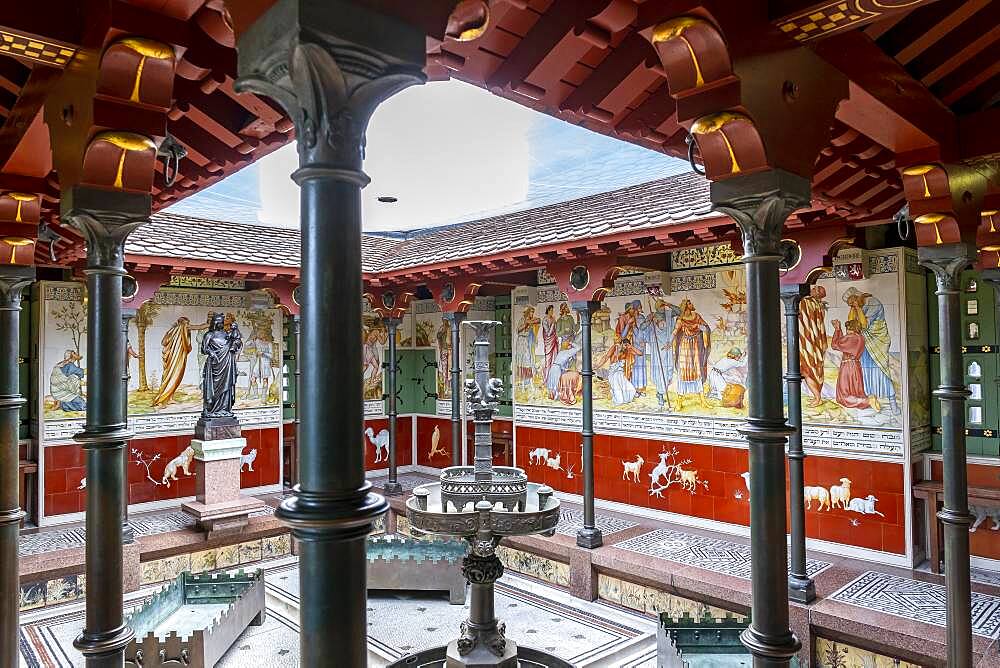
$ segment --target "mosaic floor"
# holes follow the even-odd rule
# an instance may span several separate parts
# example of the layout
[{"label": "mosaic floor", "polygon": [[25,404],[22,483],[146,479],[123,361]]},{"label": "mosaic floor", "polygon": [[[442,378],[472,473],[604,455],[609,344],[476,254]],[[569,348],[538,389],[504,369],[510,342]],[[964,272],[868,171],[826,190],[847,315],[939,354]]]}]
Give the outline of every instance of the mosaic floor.
[{"label": "mosaic floor", "polygon": [[[19,539],[19,555],[25,556],[63,549],[82,547],[85,541],[85,529],[82,525],[63,528],[54,527],[44,529],[36,533],[22,535]],[[133,516],[128,519],[137,538],[191,528],[195,526],[195,518],[180,510],[143,513]],[[264,509],[251,513],[250,517],[273,514],[273,508],[265,507]]]},{"label": "mosaic floor", "polygon": [[[563,507],[560,514],[560,519],[555,532],[564,535],[574,537],[583,526],[583,511],[575,509]],[[611,516],[595,514],[595,525],[605,537],[638,525],[637,523]]]},{"label": "mosaic floor", "polygon": [[[657,529],[614,545],[616,547],[647,555],[736,577],[750,579],[751,569],[750,546],[727,541],[665,529]],[[812,578],[832,564],[826,562],[807,558],[807,572]]]},{"label": "mosaic floor", "polygon": [[[892,615],[946,627],[946,586],[876,572],[868,571],[829,597],[834,600]],[[995,638],[1000,636],[1000,597],[973,592],[972,597],[972,624],[974,634]]]},{"label": "mosaic floor", "polygon": [[[397,481],[405,491],[409,491],[417,486],[431,482],[436,482],[435,478],[415,473],[401,473],[397,475]],[[377,491],[381,489],[388,479],[387,475],[369,479]]]},{"label": "mosaic floor", "polygon": [[[508,636],[521,644],[544,649],[578,666],[656,666],[643,660],[655,646],[655,623],[651,620],[599,603],[588,603],[572,598],[565,592],[509,574],[496,584],[496,615],[505,622]],[[456,636],[459,625],[468,615],[468,606],[450,605],[445,596],[400,593],[371,596],[368,603],[370,665],[384,665],[413,651],[445,644]],[[298,570],[292,566],[266,577],[270,598],[286,602],[285,614],[293,618],[297,613],[299,585]]]},{"label": "mosaic floor", "polygon": [[[567,593],[508,574],[497,585],[497,615],[507,623],[508,636],[525,645],[543,648],[582,667],[617,666],[655,668],[655,622],[600,603],[589,603],[573,599]],[[383,666],[411,651],[441,645],[456,636],[459,623],[468,616],[468,606],[451,606],[445,596],[400,593],[369,597],[369,666]],[[221,660],[217,668],[291,668],[299,665],[297,609],[299,582],[295,558],[272,561],[266,568],[268,608],[265,625],[248,628]],[[64,668],[85,666],[81,656],[72,647],[73,638],[79,633],[84,617],[83,604],[75,603],[22,614],[21,640],[22,668]],[[130,609],[145,601],[157,588],[150,588],[129,597],[126,607]]]}]

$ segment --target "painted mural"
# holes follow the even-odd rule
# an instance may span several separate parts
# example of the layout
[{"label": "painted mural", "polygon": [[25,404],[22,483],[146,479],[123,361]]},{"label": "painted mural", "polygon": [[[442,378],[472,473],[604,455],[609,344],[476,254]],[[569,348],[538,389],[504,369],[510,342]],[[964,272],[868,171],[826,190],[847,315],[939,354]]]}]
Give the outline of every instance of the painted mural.
[{"label": "painted mural", "polygon": [[[365,314],[362,319],[362,344],[363,348],[362,363],[362,373],[364,393],[364,399],[367,401],[382,400],[384,392],[384,372],[382,366],[388,343],[388,333],[385,324],[377,316]],[[399,339],[397,332],[397,344]]]},{"label": "painted mural", "polygon": [[[745,274],[740,266],[671,273],[668,291],[639,274],[621,278],[593,320],[594,389],[595,409],[604,410],[739,419],[747,414],[747,322]],[[819,279],[801,305],[800,323],[804,421],[808,423],[895,429],[902,427],[899,278],[895,261],[857,280],[843,280],[833,273]],[[516,292],[513,316],[515,399],[519,405],[572,407],[581,405],[579,320],[562,293],[555,287]]]},{"label": "painted mural", "polygon": [[[240,330],[244,343],[238,362],[236,411],[257,411],[243,423],[278,422],[281,392],[281,313],[265,293],[255,293],[164,288],[139,308],[129,324],[126,352],[129,372],[128,414],[137,418],[136,431],[169,431],[186,429],[202,409],[201,368],[205,359],[200,347],[211,313],[225,313],[225,326]],[[65,424],[70,436],[87,411],[86,316],[83,285],[79,283],[45,282],[41,307],[43,326],[40,374],[42,416],[46,424],[46,440],[62,440],[60,425]],[[184,423],[166,417],[192,414]],[[164,420],[148,420],[142,416],[162,416]]]}]

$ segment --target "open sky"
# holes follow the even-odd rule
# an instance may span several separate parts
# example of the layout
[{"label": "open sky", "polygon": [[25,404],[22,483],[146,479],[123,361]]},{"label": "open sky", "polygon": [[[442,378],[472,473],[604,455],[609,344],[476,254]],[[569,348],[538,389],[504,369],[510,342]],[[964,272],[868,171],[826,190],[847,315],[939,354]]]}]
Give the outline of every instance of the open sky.
[{"label": "open sky", "polygon": [[[373,182],[362,192],[366,231],[410,230],[447,224],[559,202],[649,181],[688,170],[687,163],[546,116],[462,82],[448,81],[413,87],[391,98],[376,111],[369,126],[364,167]],[[296,150],[291,144],[213,186],[170,207],[171,212],[213,219],[288,227],[298,226],[298,188],[288,177],[298,164]],[[396,203],[377,202],[383,196],[396,197]]]}]

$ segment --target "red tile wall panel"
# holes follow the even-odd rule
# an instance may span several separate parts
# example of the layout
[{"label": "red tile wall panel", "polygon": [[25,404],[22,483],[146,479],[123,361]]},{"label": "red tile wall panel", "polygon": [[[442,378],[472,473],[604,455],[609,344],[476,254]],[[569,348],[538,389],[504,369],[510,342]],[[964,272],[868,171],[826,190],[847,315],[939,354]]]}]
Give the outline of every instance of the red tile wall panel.
[{"label": "red tile wall panel", "polygon": [[[970,533],[970,550],[973,555],[1000,560],[1000,530],[996,531],[991,530],[994,524],[990,519],[986,519],[975,532]],[[1000,465],[974,464],[967,464],[969,488],[1000,489]],[[943,465],[941,461],[931,460],[931,480],[943,481]]]},{"label": "red tile wall panel", "polygon": [[[376,448],[371,439],[378,440],[380,432],[388,429],[388,418],[365,419],[365,427],[372,429],[372,439],[366,434],[363,438],[363,445],[365,449],[365,470],[376,470],[388,468],[387,449],[382,449],[381,453],[376,453]],[[412,463],[412,417],[397,417],[397,466],[408,465]]]},{"label": "red tile wall panel", "polygon": [[[417,464],[430,467],[441,468],[451,466],[451,421],[447,418],[422,416],[416,416],[417,424]],[[430,456],[434,437],[433,433],[436,426],[438,430],[438,437],[434,456]]]},{"label": "red tile wall panel", "polygon": [[[190,476],[185,475],[182,468],[177,468],[177,480],[163,480],[164,471],[168,463],[190,445],[191,436],[172,435],[133,439],[128,445],[128,461],[126,472],[129,489],[129,504],[135,504],[195,496],[195,463],[189,466]],[[85,509],[86,489],[79,489],[86,474],[84,450],[76,444],[45,446],[42,457],[44,517],[80,512]],[[279,429],[275,427],[262,429],[245,429],[241,435],[248,441],[243,453],[248,454],[256,448],[257,454],[252,464],[254,471],[245,465],[241,474],[241,488],[250,488],[278,484],[280,467]]]},{"label": "red tile wall panel", "polygon": [[[746,449],[674,442],[628,436],[597,434],[595,438],[595,485],[597,498],[710,520],[743,525],[749,525],[749,490],[743,474],[749,470]],[[901,464],[810,455],[805,461],[806,485],[822,487],[828,497],[832,486],[842,486],[841,478],[850,480],[851,498],[859,498],[853,509],[839,507],[820,510],[816,501],[806,513],[807,536],[814,538],[898,554],[905,553],[904,472]],[[532,481],[543,482],[563,492],[582,493],[581,461],[582,445],[579,433],[517,426],[517,465],[524,468]],[[869,494],[874,497],[874,513],[860,512],[867,507],[861,503]],[[656,471],[666,471],[659,476],[651,494],[651,475]],[[632,472],[638,470],[638,481]]]}]

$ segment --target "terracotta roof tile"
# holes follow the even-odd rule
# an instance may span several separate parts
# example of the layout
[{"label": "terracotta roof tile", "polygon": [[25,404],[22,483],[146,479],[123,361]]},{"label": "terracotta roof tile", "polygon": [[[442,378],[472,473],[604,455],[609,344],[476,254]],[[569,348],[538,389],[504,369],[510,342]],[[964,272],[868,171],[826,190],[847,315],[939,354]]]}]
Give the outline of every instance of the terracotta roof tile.
[{"label": "terracotta roof tile", "polygon": [[[701,176],[687,173],[610,192],[459,224],[410,232],[399,237],[365,234],[362,239],[362,264],[365,272],[390,271],[541,246],[558,241],[590,238],[615,232],[713,217],[709,200],[709,183]],[[207,220],[167,212],[154,215],[151,222],[130,235],[125,251],[132,255],[186,258],[277,267],[298,267],[300,260],[300,237],[299,230]]]}]

